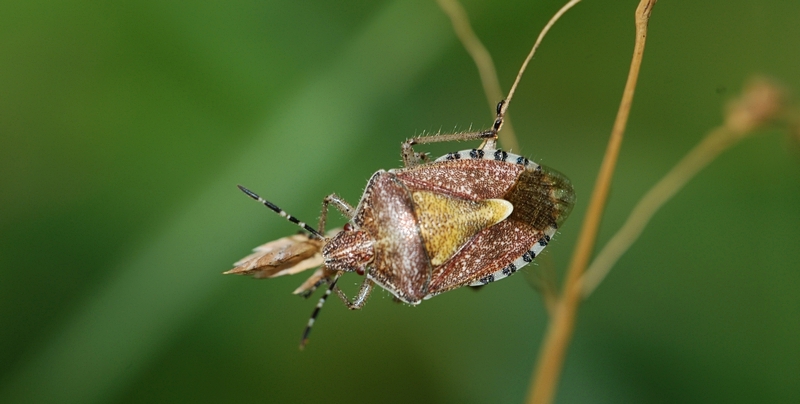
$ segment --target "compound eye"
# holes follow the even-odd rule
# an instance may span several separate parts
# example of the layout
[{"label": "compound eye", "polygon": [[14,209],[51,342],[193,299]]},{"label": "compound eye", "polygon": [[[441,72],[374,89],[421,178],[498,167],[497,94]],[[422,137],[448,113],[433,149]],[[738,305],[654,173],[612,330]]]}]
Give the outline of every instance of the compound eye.
[{"label": "compound eye", "polygon": [[355,272],[359,275],[362,276],[365,274],[365,269],[363,266],[361,267],[356,268]]},{"label": "compound eye", "polygon": [[343,229],[345,231],[352,231],[353,229],[353,228],[352,224],[348,222],[344,224]]}]

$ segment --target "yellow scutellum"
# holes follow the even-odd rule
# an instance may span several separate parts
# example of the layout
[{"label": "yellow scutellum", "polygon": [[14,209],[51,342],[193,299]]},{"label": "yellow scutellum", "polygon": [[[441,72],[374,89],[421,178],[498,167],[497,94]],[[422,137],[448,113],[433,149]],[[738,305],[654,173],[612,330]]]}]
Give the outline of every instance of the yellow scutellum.
[{"label": "yellow scutellum", "polygon": [[466,200],[428,191],[417,191],[412,194],[420,226],[420,234],[430,255],[431,265],[436,266],[441,265],[451,257],[470,239],[480,231],[500,222],[506,219],[513,212],[513,206],[510,202],[500,199],[490,199],[479,201]]}]

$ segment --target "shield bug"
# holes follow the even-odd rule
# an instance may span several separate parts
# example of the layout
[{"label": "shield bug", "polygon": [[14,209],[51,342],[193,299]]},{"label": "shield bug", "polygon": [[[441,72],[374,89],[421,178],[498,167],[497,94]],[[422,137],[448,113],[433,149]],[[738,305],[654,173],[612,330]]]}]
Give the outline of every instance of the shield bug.
[{"label": "shield bug", "polygon": [[[501,129],[506,105],[498,103],[496,120],[489,130],[471,133],[449,134],[411,138],[401,145],[404,168],[377,171],[370,179],[356,208],[334,194],[324,197],[318,229],[314,229],[240,185],[242,191],[308,232],[266,244],[225,273],[246,274],[263,277],[296,272],[320,264],[320,269],[295,292],[307,296],[324,283],[329,285],[316,307],[304,331],[301,348],[305,345],[311,328],[324,301],[334,291],[350,309],[361,309],[375,284],[385,289],[401,302],[416,306],[423,300],[462,286],[479,286],[507,277],[532,261],[546,247],[570,212],[574,202],[574,191],[568,179],[563,175],[520,156],[496,148],[497,133]],[[484,140],[478,148],[450,153],[429,162],[427,154],[414,151],[415,144],[470,140]],[[354,272],[366,276],[356,296],[350,300],[335,284],[344,272]],[[330,203],[336,206],[349,221],[343,229],[325,236],[325,223]]]}]

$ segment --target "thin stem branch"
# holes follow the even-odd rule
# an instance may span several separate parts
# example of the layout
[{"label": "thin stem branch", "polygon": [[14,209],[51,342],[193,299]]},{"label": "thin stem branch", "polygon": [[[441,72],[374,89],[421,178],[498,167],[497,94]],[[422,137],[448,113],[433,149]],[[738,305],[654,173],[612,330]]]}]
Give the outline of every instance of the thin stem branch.
[{"label": "thin stem branch", "polygon": [[551,403],[554,396],[568,346],[573,334],[577,310],[582,297],[580,283],[582,275],[589,262],[594,247],[599,226],[605,206],[631,106],[644,51],[648,24],[652,8],[657,0],[642,0],[636,10],[636,38],[632,60],[626,85],[618,112],[585,217],[567,274],[561,298],[552,321],[549,326],[539,353],[539,360],[534,373],[528,396],[528,403],[539,404]]},{"label": "thin stem branch", "polygon": [[735,136],[725,127],[718,127],[713,130],[656,184],[649,190],[633,209],[624,224],[604,247],[583,275],[582,292],[584,297],[588,297],[595,289],[622,255],[641,234],[643,230],[655,213],[670,199],[692,178],[726,149],[734,144],[739,138]]},{"label": "thin stem branch", "polygon": [[602,281],[619,259],[638,238],[655,213],[696,175],[723,152],[734,145],[757,129],[784,113],[786,109],[782,89],[760,78],[752,82],[746,89],[743,96],[729,107],[725,124],[713,129],[658,182],[645,194],[633,209],[623,225],[603,248],[586,271],[581,282],[584,299],[588,297]]},{"label": "thin stem branch", "polygon": [[528,55],[524,61],[512,85],[506,98],[505,99],[506,101],[503,107],[503,113],[507,110],[522,76],[544,37],[550,29],[560,18],[560,17],[581,0],[570,0],[568,3],[561,7],[548,22],[542,30]]}]

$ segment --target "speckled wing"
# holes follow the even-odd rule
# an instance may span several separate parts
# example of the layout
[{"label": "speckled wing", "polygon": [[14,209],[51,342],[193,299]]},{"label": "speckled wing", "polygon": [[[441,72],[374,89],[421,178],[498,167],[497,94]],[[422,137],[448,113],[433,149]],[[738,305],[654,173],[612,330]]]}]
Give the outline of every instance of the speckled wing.
[{"label": "speckled wing", "polygon": [[471,200],[479,200],[501,198],[513,187],[518,177],[525,168],[521,165],[494,160],[479,159],[475,160],[458,160],[439,161],[404,169],[390,170],[411,191],[425,191],[436,192]]},{"label": "speckled wing", "polygon": [[457,153],[451,153],[432,163],[405,169],[391,171],[411,190],[429,190],[472,200],[502,199],[512,203],[513,212],[504,220],[475,234],[464,246],[447,261],[433,268],[426,298],[461,286],[484,284],[512,274],[531,261],[546,246],[570,211],[574,202],[574,192],[570,183],[563,175],[534,163],[520,156],[498,150],[492,151],[465,150]]},{"label": "speckled wing", "polygon": [[524,254],[542,238],[545,233],[508,220],[497,224],[478,233],[457,253],[448,261],[435,269],[428,287],[428,293],[427,298],[459,287],[472,284],[505,268]]}]

